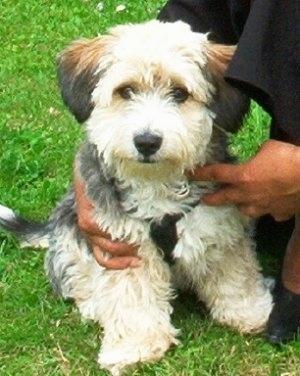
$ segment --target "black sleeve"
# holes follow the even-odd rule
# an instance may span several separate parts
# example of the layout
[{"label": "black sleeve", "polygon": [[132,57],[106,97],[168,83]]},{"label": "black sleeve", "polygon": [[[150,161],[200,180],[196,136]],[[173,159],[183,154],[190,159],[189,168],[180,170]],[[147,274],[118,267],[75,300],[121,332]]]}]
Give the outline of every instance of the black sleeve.
[{"label": "black sleeve", "polygon": [[175,22],[173,21],[181,20],[189,24],[195,32],[210,32],[209,38],[216,42],[227,44],[236,44],[238,40],[238,37],[232,25],[230,10],[227,0],[169,0],[159,13],[158,19],[162,21]]},{"label": "black sleeve", "polygon": [[270,113],[273,120],[272,137],[280,138],[275,134],[280,134],[279,130],[284,132],[300,144],[300,13],[299,0],[282,1],[270,0],[254,0],[250,13],[239,41],[237,50],[227,72],[227,79],[234,85],[238,87],[248,94]]}]

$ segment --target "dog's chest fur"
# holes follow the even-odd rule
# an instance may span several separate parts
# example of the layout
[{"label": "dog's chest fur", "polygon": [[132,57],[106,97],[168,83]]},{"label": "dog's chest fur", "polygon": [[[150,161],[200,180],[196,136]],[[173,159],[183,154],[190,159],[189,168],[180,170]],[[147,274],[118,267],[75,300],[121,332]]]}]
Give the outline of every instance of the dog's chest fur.
[{"label": "dog's chest fur", "polygon": [[120,204],[125,212],[129,217],[141,220],[160,220],[165,214],[187,214],[199,201],[203,193],[209,191],[209,185],[193,183],[189,182],[184,178],[180,181],[168,183],[146,181],[140,181],[130,182],[127,186],[125,182],[116,182],[119,186],[119,192]]},{"label": "dog's chest fur", "polygon": [[171,182],[162,182],[140,179],[121,180],[116,178],[114,169],[107,166],[98,154],[97,149],[94,145],[86,143],[81,149],[78,155],[79,172],[83,179],[86,183],[88,196],[94,203],[96,210],[96,219],[100,227],[109,231],[113,238],[139,243],[149,240],[150,234],[150,227],[154,224],[159,225],[166,215],[178,219],[184,216],[187,216],[200,201],[203,194],[214,189],[212,183],[189,182],[183,174],[181,180],[175,180]]}]

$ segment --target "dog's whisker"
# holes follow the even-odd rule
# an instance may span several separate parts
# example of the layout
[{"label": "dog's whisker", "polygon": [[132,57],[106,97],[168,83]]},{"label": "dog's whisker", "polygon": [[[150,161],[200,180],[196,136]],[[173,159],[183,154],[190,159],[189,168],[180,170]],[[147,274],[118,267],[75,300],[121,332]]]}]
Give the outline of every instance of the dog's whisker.
[{"label": "dog's whisker", "polygon": [[225,135],[228,136],[232,135],[232,133],[226,130],[219,125],[215,123],[217,122],[213,122],[213,127]]}]

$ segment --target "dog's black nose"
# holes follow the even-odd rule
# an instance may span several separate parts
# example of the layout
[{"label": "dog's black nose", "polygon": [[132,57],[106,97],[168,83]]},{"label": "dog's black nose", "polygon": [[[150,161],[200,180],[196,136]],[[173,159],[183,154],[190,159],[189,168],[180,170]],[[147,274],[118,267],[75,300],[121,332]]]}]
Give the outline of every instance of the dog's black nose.
[{"label": "dog's black nose", "polygon": [[158,151],[162,143],[162,137],[158,136],[159,135],[154,135],[148,132],[145,133],[141,134],[140,134],[134,137],[134,144],[136,148],[143,156],[147,157],[153,154]]}]

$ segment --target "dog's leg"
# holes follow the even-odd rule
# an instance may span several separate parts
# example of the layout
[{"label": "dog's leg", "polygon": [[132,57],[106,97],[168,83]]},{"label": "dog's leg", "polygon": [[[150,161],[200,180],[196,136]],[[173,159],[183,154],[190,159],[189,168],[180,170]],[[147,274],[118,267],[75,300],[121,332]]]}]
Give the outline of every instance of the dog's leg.
[{"label": "dog's leg", "polygon": [[[207,264],[208,268],[207,272],[201,280],[197,290],[199,297],[204,300],[211,313],[212,317],[222,323],[230,325],[237,328],[241,332],[259,332],[264,330],[267,321],[272,308],[272,299],[268,284],[262,277],[256,258],[246,238],[244,239],[234,248],[230,245],[223,249],[223,258],[211,263],[208,256]],[[212,253],[218,250],[216,248]]]},{"label": "dog's leg", "polygon": [[[177,344],[176,336],[178,332],[170,323],[172,308],[169,302],[173,294],[170,285],[170,270],[157,254],[153,245],[148,243],[147,250],[141,250],[141,254],[145,253],[141,267],[120,271],[105,271],[95,286],[94,300],[99,302],[98,320],[104,329],[104,335],[98,361],[101,367],[108,370],[114,375],[118,375],[122,369],[126,366],[141,362],[160,359],[172,344]],[[154,255],[149,259],[150,254]]]},{"label": "dog's leg", "polygon": [[103,339],[98,361],[101,368],[109,370],[114,376],[119,375],[124,367],[140,362],[160,359],[172,344],[177,344],[176,336],[179,332],[171,324],[170,319],[172,308],[170,301],[173,297],[173,291],[170,285],[170,272],[168,266],[163,262],[161,257],[152,243],[148,243],[140,253],[143,261],[140,267],[123,270],[106,270],[98,265],[84,243],[84,239],[78,242],[74,238],[74,233],[60,230],[61,235],[56,234],[55,247],[50,248],[46,261],[46,270],[56,290],[60,292],[64,297],[74,299],[83,318],[98,322],[103,329]]},{"label": "dog's leg", "polygon": [[237,328],[240,332],[257,332],[263,330],[268,319],[272,306],[272,299],[268,283],[263,278],[253,247],[253,243],[245,229],[247,225],[241,215],[233,208],[211,208],[199,206],[190,217],[181,222],[181,231],[180,240],[175,250],[175,255],[180,256],[177,260],[177,266],[185,275],[190,284],[196,291],[200,299],[204,301],[214,319]]},{"label": "dog's leg", "polygon": [[170,272],[168,267],[162,260],[152,242],[146,245],[146,249],[140,251],[143,261],[140,267],[117,271],[103,269],[96,263],[92,256],[82,249],[84,245],[73,242],[65,251],[57,254],[55,264],[57,269],[60,263],[69,265],[61,265],[60,270],[64,270],[62,280],[66,282],[61,289],[66,297],[73,297],[83,317],[98,322],[103,329],[103,337],[101,349],[98,360],[101,368],[109,370],[113,375],[119,375],[124,367],[140,362],[160,359],[172,344],[177,343],[176,336],[178,331],[171,325],[170,318],[172,310],[170,303],[173,293],[170,284]]}]

